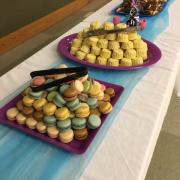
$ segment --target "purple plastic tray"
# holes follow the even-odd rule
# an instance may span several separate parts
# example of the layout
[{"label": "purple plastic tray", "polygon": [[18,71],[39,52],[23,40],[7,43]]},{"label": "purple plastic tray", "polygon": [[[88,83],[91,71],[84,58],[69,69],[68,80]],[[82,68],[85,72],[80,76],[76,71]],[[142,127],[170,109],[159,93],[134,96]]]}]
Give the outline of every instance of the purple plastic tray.
[{"label": "purple plastic tray", "polygon": [[[42,134],[35,130],[32,130],[28,128],[24,125],[20,125],[15,122],[7,120],[6,115],[6,111],[10,108],[16,106],[16,104],[20,98],[23,96],[19,95],[16,97],[2,108],[0,110],[0,123],[6,125],[10,127],[15,128],[29,135],[42,140],[58,147],[59,148],[63,149],[76,154],[81,154],[85,152],[93,140],[97,133],[100,129],[105,121],[108,117],[108,115],[103,115],[101,116],[102,122],[101,126],[95,130],[91,130],[89,131],[89,135],[87,139],[83,141],[80,141],[74,140],[70,143],[66,144],[62,143],[57,139],[53,139],[49,137],[45,134]],[[111,103],[114,106],[118,99],[121,95],[124,89],[123,87],[113,84],[107,83],[102,81],[98,81],[102,83],[107,87],[113,87],[116,93],[115,97],[112,98]]]},{"label": "purple plastic tray", "polygon": [[76,36],[78,34],[73,34],[68,36],[67,36],[62,39],[59,43],[58,46],[58,52],[67,58],[77,63],[83,64],[84,65],[93,67],[98,68],[104,69],[117,70],[134,70],[150,66],[150,65],[154,64],[160,60],[161,56],[161,52],[159,48],[154,44],[146,40],[143,40],[147,43],[148,47],[148,58],[144,63],[143,65],[134,66],[128,67],[117,67],[101,65],[90,63],[86,61],[82,60],[80,60],[74,56],[70,54],[70,50],[69,52],[70,46],[73,40]]}]

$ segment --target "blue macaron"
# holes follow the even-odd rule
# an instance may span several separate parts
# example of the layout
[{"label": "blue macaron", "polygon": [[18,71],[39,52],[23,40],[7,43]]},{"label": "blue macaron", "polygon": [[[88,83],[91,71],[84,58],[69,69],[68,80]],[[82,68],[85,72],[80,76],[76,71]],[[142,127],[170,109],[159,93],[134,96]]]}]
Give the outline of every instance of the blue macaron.
[{"label": "blue macaron", "polygon": [[80,107],[81,105],[81,104],[78,98],[72,101],[67,103],[67,107],[72,111],[74,111]]},{"label": "blue macaron", "polygon": [[65,119],[67,120],[59,121],[57,123],[57,128],[61,131],[65,131],[71,128],[71,120],[69,119]]},{"label": "blue macaron", "polygon": [[72,128],[75,129],[82,129],[86,127],[86,119],[84,118],[73,118],[72,121]]},{"label": "blue macaron", "polygon": [[96,108],[97,106],[97,99],[95,98],[88,98],[87,100],[87,104],[88,104],[90,108]]},{"label": "blue macaron", "polygon": [[58,93],[53,99],[54,104],[59,107],[63,107],[66,103],[66,102],[60,94]]},{"label": "blue macaron", "polygon": [[48,127],[52,127],[56,126],[56,118],[53,116],[44,116],[43,121]]},{"label": "blue macaron", "polygon": [[41,91],[33,92],[32,90],[30,91],[29,92],[29,96],[34,99],[40,99],[42,97],[43,93],[43,91]]},{"label": "blue macaron", "polygon": [[87,121],[87,127],[90,129],[94,129],[98,128],[101,124],[101,120],[99,116],[97,115],[93,114],[91,115],[90,115]]},{"label": "blue macaron", "polygon": [[[58,89],[57,88],[59,87],[55,86],[47,89],[46,90],[50,92],[50,91],[54,91]],[[51,82],[55,80],[53,79],[47,79],[45,83],[46,84]]]},{"label": "blue macaron", "polygon": [[69,85],[68,84],[64,84],[60,86],[59,90],[60,94],[62,94],[63,95],[65,90],[69,88]]}]

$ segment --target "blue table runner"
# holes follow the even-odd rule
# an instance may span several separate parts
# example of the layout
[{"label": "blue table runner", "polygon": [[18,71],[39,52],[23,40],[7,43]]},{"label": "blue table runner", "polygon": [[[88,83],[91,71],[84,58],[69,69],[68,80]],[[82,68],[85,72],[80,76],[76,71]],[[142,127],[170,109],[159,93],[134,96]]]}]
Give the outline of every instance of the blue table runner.
[{"label": "blue table runner", "polygon": [[[89,148],[83,155],[75,155],[60,149],[36,139],[30,137],[15,130],[6,127],[0,124],[0,180],[78,180],[98,147],[102,141],[104,137],[116,116],[120,110],[135,86],[144,76],[148,72],[148,68],[143,69],[135,71],[112,71],[89,68],[90,76],[95,78],[101,80],[120,85],[124,87],[125,89],[121,97],[117,102],[115,107],[105,123]],[[140,34],[145,38],[152,41],[162,32],[167,28],[169,23],[168,8],[173,1],[174,0],[170,0],[162,13],[156,16],[147,18],[147,28]],[[58,64],[65,63],[70,66],[77,66],[79,65],[64,59],[60,59]],[[12,94],[12,96],[16,93],[23,89],[26,85],[22,86],[22,87]],[[7,99],[6,97],[0,104],[4,103]]]}]

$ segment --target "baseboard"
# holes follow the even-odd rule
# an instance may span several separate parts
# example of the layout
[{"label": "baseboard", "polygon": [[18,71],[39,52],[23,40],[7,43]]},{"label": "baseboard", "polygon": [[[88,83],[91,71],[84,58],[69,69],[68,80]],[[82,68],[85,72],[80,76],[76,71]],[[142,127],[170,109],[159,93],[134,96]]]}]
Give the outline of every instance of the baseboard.
[{"label": "baseboard", "polygon": [[75,12],[85,6],[89,1],[90,0],[74,0],[73,2],[51,13],[29,24],[1,38],[0,39],[0,55],[1,55],[14,48],[19,45],[38,34],[43,31],[52,26],[69,15]]}]

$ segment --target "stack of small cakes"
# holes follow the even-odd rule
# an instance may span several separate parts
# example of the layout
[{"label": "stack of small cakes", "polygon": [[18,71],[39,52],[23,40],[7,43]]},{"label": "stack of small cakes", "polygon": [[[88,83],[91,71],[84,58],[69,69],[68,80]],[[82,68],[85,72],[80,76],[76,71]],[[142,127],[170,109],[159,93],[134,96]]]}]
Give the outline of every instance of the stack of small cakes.
[{"label": "stack of small cakes", "polygon": [[[98,128],[101,124],[101,114],[107,114],[111,112],[112,108],[110,101],[115,96],[115,92],[113,88],[107,88],[102,84],[97,81],[88,78],[88,75],[85,76],[73,81],[61,85],[57,87],[52,87],[44,91],[33,92],[31,88],[33,86],[39,86],[52,81],[55,79],[60,79],[67,76],[66,74],[60,75],[49,75],[45,77],[43,76],[36,77],[31,81],[31,85],[23,92],[21,100],[17,101],[16,107],[13,107],[7,110],[6,115],[9,120],[37,131],[40,133],[46,133],[51,138],[55,138],[59,139],[63,143],[67,143],[71,142],[74,138],[77,140],[85,140],[88,136],[89,131]],[[65,65],[61,65],[60,68],[65,68]]]},{"label": "stack of small cakes", "polygon": [[114,25],[114,24],[110,22],[106,22],[102,25],[97,21],[95,21],[90,24],[90,27],[85,29],[81,32],[79,32],[77,36],[73,41],[71,45],[70,52],[73,56],[75,56],[80,60],[84,60],[90,63],[95,63],[100,65],[113,66],[117,67],[120,66],[133,66],[142,65],[147,58],[147,54],[148,50],[147,43],[142,40],[140,35],[137,32],[119,33],[108,34],[99,36],[95,36],[87,38],[83,38],[83,36],[87,31],[92,30],[96,30],[102,28],[106,30],[121,29],[126,28],[126,24],[121,23]]}]

